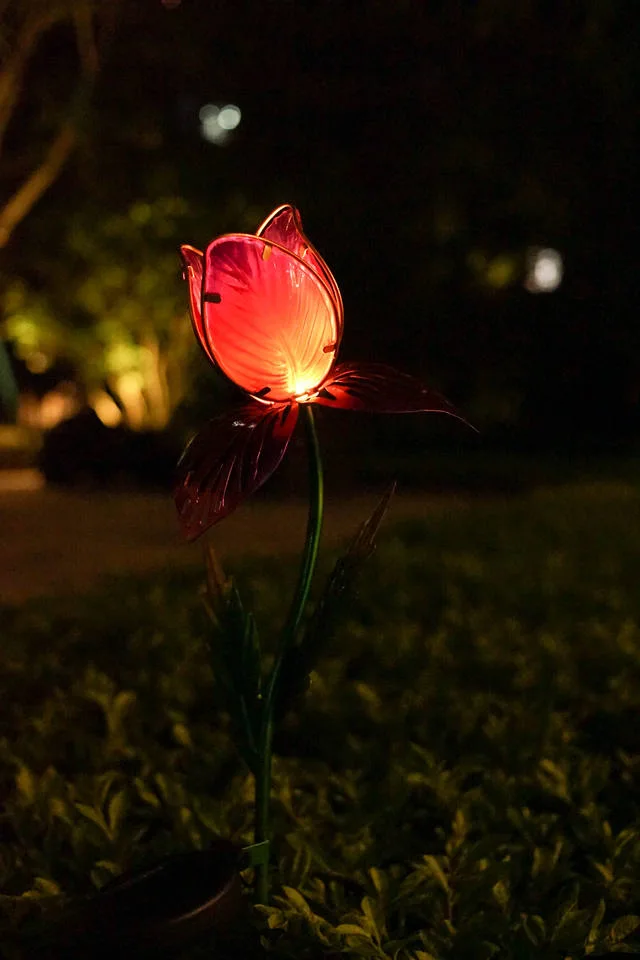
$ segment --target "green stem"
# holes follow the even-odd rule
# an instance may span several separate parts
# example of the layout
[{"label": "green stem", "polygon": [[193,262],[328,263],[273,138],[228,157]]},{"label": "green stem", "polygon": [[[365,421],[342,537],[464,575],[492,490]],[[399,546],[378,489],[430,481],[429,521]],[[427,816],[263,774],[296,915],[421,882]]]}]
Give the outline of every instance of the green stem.
[{"label": "green stem", "polygon": [[290,644],[294,641],[303,617],[317,560],[323,518],[324,488],[322,464],[312,407],[303,403],[302,410],[308,449],[309,465],[309,509],[304,551],[295,594],[291,604],[288,618],[283,629],[281,646],[276,667],[271,679],[271,688],[275,687],[283,654]]},{"label": "green stem", "polygon": [[[255,825],[255,843],[269,839],[270,827],[270,808],[272,749],[274,726],[274,713],[278,691],[278,683],[284,655],[295,640],[302,621],[317,560],[323,517],[323,474],[321,457],[312,409],[309,404],[301,404],[307,442],[309,463],[309,509],[305,542],[297,584],[288,615],[282,631],[280,645],[266,691],[259,749],[260,761],[256,776]],[[267,904],[269,893],[269,865],[267,861],[256,868],[256,902]]]}]

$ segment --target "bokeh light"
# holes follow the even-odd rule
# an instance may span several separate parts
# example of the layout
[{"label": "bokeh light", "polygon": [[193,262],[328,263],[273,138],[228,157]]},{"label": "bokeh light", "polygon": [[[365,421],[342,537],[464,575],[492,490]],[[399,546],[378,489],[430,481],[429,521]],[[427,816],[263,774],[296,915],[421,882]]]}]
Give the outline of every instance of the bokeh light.
[{"label": "bokeh light", "polygon": [[236,105],[228,104],[221,107],[210,103],[205,105],[199,110],[200,130],[201,136],[209,142],[218,145],[223,145],[227,140],[230,132],[237,128],[241,120],[241,111]]},{"label": "bokeh light", "polygon": [[550,293],[556,290],[562,281],[563,273],[563,260],[561,255],[557,250],[550,248],[533,248],[528,252],[525,286],[530,293]]}]

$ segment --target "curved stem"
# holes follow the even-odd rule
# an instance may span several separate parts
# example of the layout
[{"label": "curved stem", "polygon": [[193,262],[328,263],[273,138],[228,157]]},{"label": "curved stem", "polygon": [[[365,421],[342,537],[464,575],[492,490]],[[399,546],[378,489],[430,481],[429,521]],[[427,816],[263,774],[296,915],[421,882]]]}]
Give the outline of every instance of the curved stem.
[{"label": "curved stem", "polygon": [[[260,764],[256,774],[255,843],[269,839],[270,827],[269,823],[271,783],[272,747],[274,727],[274,712],[278,690],[278,683],[282,664],[285,653],[294,642],[302,621],[317,560],[323,517],[324,491],[322,463],[313,414],[310,405],[304,404],[302,409],[309,459],[309,510],[305,542],[296,589],[291,604],[288,616],[282,631],[280,645],[267,687],[259,748]],[[256,899],[258,903],[267,904],[269,891],[269,866],[266,862],[258,865],[256,881]]]}]

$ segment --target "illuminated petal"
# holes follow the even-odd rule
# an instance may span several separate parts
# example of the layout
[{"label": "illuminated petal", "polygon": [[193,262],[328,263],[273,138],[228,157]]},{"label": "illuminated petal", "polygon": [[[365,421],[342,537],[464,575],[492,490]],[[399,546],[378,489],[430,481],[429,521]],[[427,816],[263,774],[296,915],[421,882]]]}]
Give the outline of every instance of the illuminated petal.
[{"label": "illuminated petal", "polygon": [[301,218],[298,210],[290,204],[286,204],[279,207],[270,214],[257,230],[257,234],[286,248],[312,267],[321,277],[329,288],[334,298],[339,318],[340,334],[342,333],[343,319],[343,305],[340,291],[331,271],[322,257],[308,240],[303,231]]},{"label": "illuminated petal", "polygon": [[239,234],[220,237],[209,245],[205,254],[205,276],[202,304],[204,335],[215,361],[229,378],[249,393],[276,402],[285,402],[314,390],[325,379],[333,364],[338,338],[338,318],[334,301],[326,285],[310,267],[285,249],[262,238]]},{"label": "illuminated petal", "polygon": [[192,324],[198,341],[210,360],[215,362],[206,340],[203,328],[201,306],[203,269],[204,259],[202,252],[188,245],[182,245],[180,250],[185,272],[185,279],[188,281]]},{"label": "illuminated petal", "polygon": [[463,419],[449,402],[436,391],[425,386],[419,379],[382,364],[364,362],[339,364],[322,386],[317,397],[313,399],[313,403],[345,409],[386,413],[421,412],[437,412],[449,414],[459,419]]},{"label": "illuminated petal", "polygon": [[210,421],[191,441],[178,464],[178,475],[174,490],[174,496],[182,528],[187,538],[193,540],[214,524],[225,517],[267,480],[281,461],[296,423],[298,412],[298,405],[268,405],[250,402],[245,405]]}]

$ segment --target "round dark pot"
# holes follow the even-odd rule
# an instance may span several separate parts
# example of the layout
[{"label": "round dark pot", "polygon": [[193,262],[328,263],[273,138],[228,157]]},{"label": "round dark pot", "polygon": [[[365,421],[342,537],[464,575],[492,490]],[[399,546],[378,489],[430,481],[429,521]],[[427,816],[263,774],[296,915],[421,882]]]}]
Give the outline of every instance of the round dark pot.
[{"label": "round dark pot", "polygon": [[240,875],[242,851],[226,840],[218,840],[207,851],[196,851],[173,855],[145,868],[127,872],[111,881],[96,894],[74,904],[40,936],[38,956],[42,958],[84,958],[157,956],[166,951],[174,951],[207,933],[223,933],[233,927],[244,907]]}]

